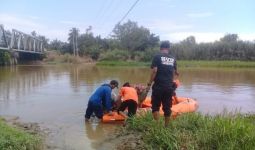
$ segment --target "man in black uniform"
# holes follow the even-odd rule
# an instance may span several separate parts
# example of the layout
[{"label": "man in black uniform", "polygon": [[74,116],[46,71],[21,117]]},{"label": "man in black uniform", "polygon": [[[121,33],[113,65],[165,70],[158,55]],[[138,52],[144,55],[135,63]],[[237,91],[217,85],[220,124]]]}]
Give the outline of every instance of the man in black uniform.
[{"label": "man in black uniform", "polygon": [[153,81],[154,83],[152,87],[152,94],[151,98],[152,106],[152,111],[154,119],[157,121],[159,120],[159,109],[162,103],[164,113],[165,121],[165,126],[167,127],[169,123],[170,119],[172,102],[173,86],[173,81],[174,75],[178,75],[176,61],[174,57],[169,55],[170,44],[169,41],[163,41],[160,46],[160,53],[156,54],[153,59],[151,66],[151,75],[150,79],[148,83],[148,89],[149,89]]}]

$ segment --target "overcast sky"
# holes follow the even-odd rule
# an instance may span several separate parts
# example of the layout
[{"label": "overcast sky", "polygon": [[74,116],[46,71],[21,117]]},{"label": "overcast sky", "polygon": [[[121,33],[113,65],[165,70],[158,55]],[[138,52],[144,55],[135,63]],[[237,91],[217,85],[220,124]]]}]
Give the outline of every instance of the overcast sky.
[{"label": "overcast sky", "polygon": [[[177,42],[191,35],[196,37],[197,42],[212,42],[219,39],[228,33],[233,33],[238,34],[240,39],[254,41],[255,39],[255,0],[139,0],[136,5],[123,22],[129,20],[138,22],[138,26],[143,26],[149,29],[153,33],[160,36],[160,40],[169,40],[172,42]],[[0,0],[0,24],[3,24],[6,29],[16,29],[26,33],[30,33],[34,30],[39,34],[45,36],[51,40],[56,39],[67,41],[68,32],[73,26],[78,28],[83,34],[88,26],[92,25],[92,30],[95,35],[107,36],[134,3],[137,0]]]}]

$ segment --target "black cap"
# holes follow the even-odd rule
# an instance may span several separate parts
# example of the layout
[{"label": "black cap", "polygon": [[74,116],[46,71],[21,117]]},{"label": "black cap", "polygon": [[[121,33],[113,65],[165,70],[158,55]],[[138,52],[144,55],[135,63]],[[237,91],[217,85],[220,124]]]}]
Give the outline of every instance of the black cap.
[{"label": "black cap", "polygon": [[170,42],[168,41],[162,41],[160,45],[160,49],[166,49],[164,48],[169,49],[170,47]]},{"label": "black cap", "polygon": [[118,81],[114,80],[112,80],[111,79],[110,84],[113,85],[118,88]]},{"label": "black cap", "polygon": [[130,83],[129,82],[125,82],[123,85],[123,87],[130,87]]}]

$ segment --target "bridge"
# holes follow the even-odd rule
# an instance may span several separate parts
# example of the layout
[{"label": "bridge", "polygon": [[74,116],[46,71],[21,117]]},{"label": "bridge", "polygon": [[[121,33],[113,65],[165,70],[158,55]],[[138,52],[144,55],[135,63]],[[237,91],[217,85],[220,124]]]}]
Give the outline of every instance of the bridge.
[{"label": "bridge", "polygon": [[36,54],[44,54],[44,48],[43,41],[40,39],[36,37],[22,32],[14,29],[13,28],[11,33],[4,30],[4,29],[3,25],[0,25],[0,50],[4,50],[12,52],[18,52]]}]

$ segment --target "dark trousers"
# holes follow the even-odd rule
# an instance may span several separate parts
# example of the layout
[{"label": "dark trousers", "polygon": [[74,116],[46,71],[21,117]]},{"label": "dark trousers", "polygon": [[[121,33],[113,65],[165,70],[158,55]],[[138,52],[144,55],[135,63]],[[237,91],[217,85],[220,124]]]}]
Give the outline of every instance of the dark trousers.
[{"label": "dark trousers", "polygon": [[169,117],[171,114],[172,100],[173,88],[161,87],[157,86],[153,86],[152,89],[151,104],[152,102],[152,112],[159,111],[161,105],[162,103],[164,114],[165,117]]},{"label": "dark trousers", "polygon": [[93,112],[94,112],[97,118],[102,119],[103,115],[103,109],[102,105],[96,104],[95,104],[91,101],[89,101],[88,104],[86,111],[85,118],[90,119],[91,116]]},{"label": "dark trousers", "polygon": [[137,102],[131,99],[130,100],[126,100],[123,102],[121,104],[118,110],[119,111],[124,111],[127,107],[128,109],[128,116],[131,117],[135,115],[137,110]]}]

